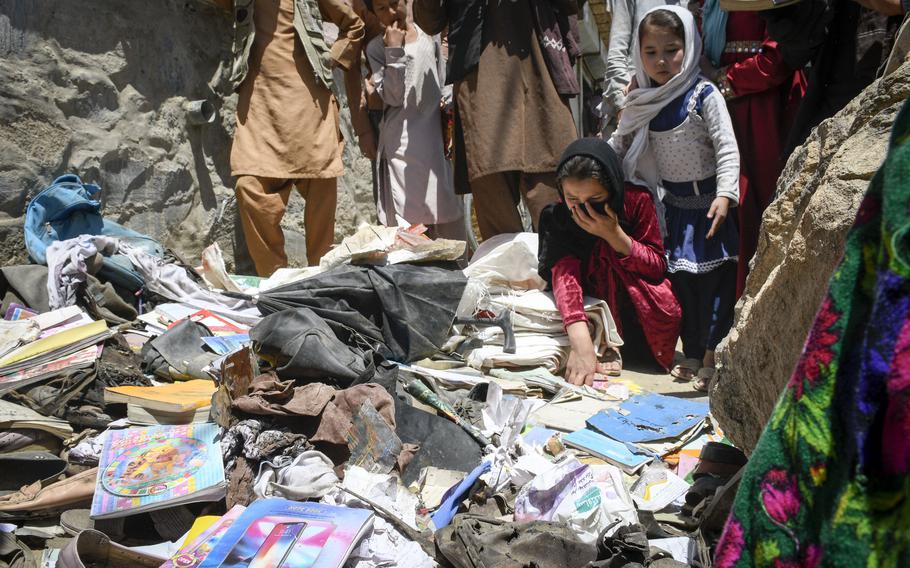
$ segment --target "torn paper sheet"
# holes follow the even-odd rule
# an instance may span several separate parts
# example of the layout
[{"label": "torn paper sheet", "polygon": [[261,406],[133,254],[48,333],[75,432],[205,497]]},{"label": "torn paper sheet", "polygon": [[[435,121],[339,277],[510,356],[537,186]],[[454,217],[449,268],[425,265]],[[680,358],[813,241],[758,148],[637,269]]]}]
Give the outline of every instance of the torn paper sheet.
[{"label": "torn paper sheet", "polygon": [[683,479],[661,466],[653,465],[642,472],[641,477],[631,486],[630,491],[635,502],[641,510],[655,512],[664,509],[689,490],[690,486]]}]

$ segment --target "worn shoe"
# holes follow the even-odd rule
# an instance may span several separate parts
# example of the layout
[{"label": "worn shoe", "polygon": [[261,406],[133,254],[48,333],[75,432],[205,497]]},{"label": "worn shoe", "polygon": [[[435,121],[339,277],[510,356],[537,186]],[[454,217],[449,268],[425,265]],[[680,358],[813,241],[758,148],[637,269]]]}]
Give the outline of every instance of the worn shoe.
[{"label": "worn shoe", "polygon": [[75,505],[91,501],[95,489],[98,467],[54,483],[45,485],[41,481],[22,487],[19,491],[5,495],[0,496],[0,520],[9,520],[43,518],[57,515],[62,510],[68,509]]},{"label": "worn shoe", "polygon": [[159,558],[131,550],[115,543],[105,534],[95,530],[88,529],[81,532],[65,547],[61,551],[56,564],[56,568],[84,568],[98,566],[103,566],[107,568],[157,568],[164,562]]}]

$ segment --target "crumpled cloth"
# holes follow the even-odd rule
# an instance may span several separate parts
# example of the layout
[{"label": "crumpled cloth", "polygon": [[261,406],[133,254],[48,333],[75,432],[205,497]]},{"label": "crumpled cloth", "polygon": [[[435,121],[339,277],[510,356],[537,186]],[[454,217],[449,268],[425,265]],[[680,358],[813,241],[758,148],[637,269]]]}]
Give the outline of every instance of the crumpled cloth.
[{"label": "crumpled cloth", "polygon": [[271,461],[265,461],[260,464],[259,474],[256,480],[253,490],[257,498],[281,497],[298,501],[321,498],[331,490],[339,480],[334,471],[334,464],[329,458],[320,452],[311,449],[294,457],[280,456]]},{"label": "crumpled cloth", "polygon": [[435,532],[435,541],[440,552],[455,568],[487,568],[495,566],[534,566],[540,568],[580,568],[597,559],[596,545],[583,543],[574,533],[573,529],[562,524],[539,521],[528,523],[506,522],[498,519],[486,518],[470,514],[458,514],[450,526]]},{"label": "crumpled cloth", "polygon": [[[346,567],[351,568],[433,568],[437,566],[436,562],[428,556],[420,544],[406,536],[400,528],[387,521],[380,515],[375,515],[371,529],[350,554]],[[372,474],[361,468],[355,466],[347,469],[343,486],[384,508],[405,524],[416,530],[416,497],[401,484],[397,477],[390,475]],[[320,502],[331,505],[353,508],[372,508],[369,504],[338,487],[324,496]]]},{"label": "crumpled cloth", "polygon": [[69,462],[81,465],[89,465],[94,466],[98,465],[107,435],[107,430],[92,437],[88,437],[82,440],[69,451],[67,458]]},{"label": "crumpled cloth", "polygon": [[255,325],[261,318],[259,311],[253,304],[245,300],[238,300],[204,288],[193,280],[185,268],[177,264],[155,256],[127,243],[120,243],[118,252],[128,257],[136,271],[140,273],[145,281],[147,289],[173,301],[189,305],[199,309],[207,309],[213,313],[247,325]]},{"label": "crumpled cloth", "polygon": [[[68,306],[75,305],[78,286],[86,282],[90,269],[86,261],[99,254],[108,255],[116,253],[118,248],[118,239],[109,237],[88,235],[81,235],[76,238],[54,242],[48,246],[46,251],[47,263],[49,267],[47,285],[49,300],[49,306],[52,310]],[[100,264],[93,267],[93,272],[100,268]]]},{"label": "crumpled cloth", "polygon": [[226,466],[228,486],[226,493],[226,504],[228,508],[238,505],[247,506],[255,500],[255,496],[252,490],[255,479],[255,472],[247,459],[242,456],[238,456],[235,460],[231,462],[230,467]]},{"label": "crumpled cloth", "polygon": [[255,378],[248,395],[235,399],[232,404],[234,409],[250,414],[280,416],[298,416],[318,419],[295,423],[295,429],[307,433],[310,441],[314,443],[327,443],[347,446],[346,435],[353,423],[353,415],[358,411],[364,400],[370,400],[376,410],[390,426],[395,427],[395,405],[391,395],[378,384],[362,384],[339,391],[323,383],[311,383],[296,387],[294,381],[280,381],[272,372]]},{"label": "crumpled cloth", "polygon": [[222,437],[221,444],[222,453],[226,461],[240,454],[247,459],[256,460],[270,459],[279,455],[292,457],[309,448],[305,435],[274,429],[265,429],[261,421],[253,419],[247,419],[239,422],[225,432]]},{"label": "crumpled cloth", "polygon": [[259,462],[263,460],[274,460],[283,457],[289,459],[311,448],[305,435],[272,428],[258,419],[248,419],[239,422],[225,432],[221,440],[221,450],[225,465],[225,473],[228,484],[226,499],[229,507],[238,504],[246,506],[256,498],[253,489]]}]

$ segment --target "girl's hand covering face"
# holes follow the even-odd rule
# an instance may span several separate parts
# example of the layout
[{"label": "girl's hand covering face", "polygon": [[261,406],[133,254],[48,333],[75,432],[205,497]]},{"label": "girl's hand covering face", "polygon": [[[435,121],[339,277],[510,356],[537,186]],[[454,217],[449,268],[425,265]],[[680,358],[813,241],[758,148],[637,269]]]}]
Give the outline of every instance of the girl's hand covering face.
[{"label": "girl's hand covering face", "polygon": [[[611,209],[605,200],[604,202],[587,202],[569,206],[573,218],[582,229],[591,234],[606,239],[608,235],[614,233],[619,227],[617,214]],[[598,211],[602,209],[602,213]]]}]

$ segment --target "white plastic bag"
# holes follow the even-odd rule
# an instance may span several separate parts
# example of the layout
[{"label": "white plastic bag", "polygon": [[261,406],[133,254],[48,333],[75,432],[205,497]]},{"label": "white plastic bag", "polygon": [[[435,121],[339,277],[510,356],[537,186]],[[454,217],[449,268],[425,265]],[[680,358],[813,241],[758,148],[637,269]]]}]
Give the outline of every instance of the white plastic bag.
[{"label": "white plastic bag", "polygon": [[575,531],[581,540],[593,544],[603,530],[612,525],[609,535],[623,526],[638,522],[635,508],[622,480],[622,472],[610,464],[590,466],[571,458],[538,475],[521,489],[516,499],[514,519],[519,522],[529,522],[540,520],[564,523]]}]

